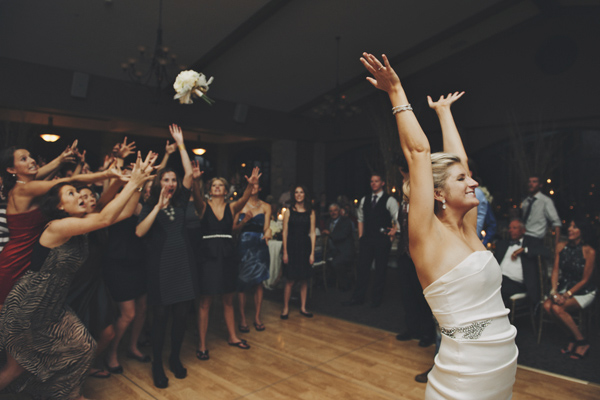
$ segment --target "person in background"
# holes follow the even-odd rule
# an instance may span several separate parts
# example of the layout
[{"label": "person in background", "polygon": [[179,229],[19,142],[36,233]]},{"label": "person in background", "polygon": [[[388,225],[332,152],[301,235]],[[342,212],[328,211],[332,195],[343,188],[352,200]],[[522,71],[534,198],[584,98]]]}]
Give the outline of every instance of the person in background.
[{"label": "person in background", "polygon": [[254,326],[257,331],[264,331],[265,327],[260,317],[263,295],[263,289],[262,282],[269,279],[270,257],[268,243],[272,236],[270,225],[271,215],[271,205],[259,199],[260,185],[255,183],[252,188],[250,198],[242,210],[235,215],[233,231],[239,233],[238,251],[240,260],[238,280],[238,296],[240,311],[240,322],[238,328],[241,332],[246,333],[250,330],[246,321],[245,310],[246,296],[245,291],[252,290],[254,294],[255,311],[254,318]]},{"label": "person in background", "polygon": [[283,273],[286,279],[284,290],[284,304],[280,318],[286,320],[289,316],[289,302],[294,284],[299,281],[300,287],[300,314],[311,319],[314,315],[306,310],[307,291],[307,282],[311,275],[315,249],[316,235],[316,215],[312,207],[305,187],[298,185],[293,190],[293,205],[284,213],[283,226]]},{"label": "person in background", "polygon": [[568,354],[570,358],[576,360],[584,358],[590,352],[590,343],[583,335],[574,321],[570,313],[586,308],[594,301],[597,289],[592,283],[591,278],[594,271],[597,241],[592,225],[586,219],[573,219],[568,226],[568,242],[559,243],[556,249],[556,255],[551,277],[551,286],[550,297],[544,303],[544,310],[562,325],[566,329],[571,332],[572,336],[566,347],[562,349],[563,354]]},{"label": "person in background", "polygon": [[[194,179],[194,201],[198,215],[201,219],[202,243],[200,251],[199,270],[200,302],[198,320],[199,339],[196,357],[204,362],[210,358],[206,340],[209,320],[210,307],[215,295],[222,295],[224,317],[228,333],[227,341],[229,345],[246,350],[251,346],[244,340],[239,339],[236,334],[233,300],[237,289],[238,273],[238,261],[232,237],[233,217],[242,210],[250,198],[254,185],[258,183],[260,175],[257,166],[252,172],[250,178],[246,177],[248,185],[240,198],[230,203],[225,202],[228,191],[226,179],[222,178],[213,178],[208,183],[210,198],[207,202],[199,189],[200,179]],[[199,168],[194,167],[194,177],[200,174]]]},{"label": "person in background", "polygon": [[346,217],[341,215],[341,207],[336,203],[332,203],[329,207],[329,220],[321,234],[328,236],[327,255],[327,260],[331,265],[335,274],[340,290],[344,292],[350,290],[352,283],[351,277],[350,277],[352,265],[354,258],[354,235],[351,221]]},{"label": "person in background", "polygon": [[560,236],[560,229],[562,224],[551,198],[541,193],[543,186],[543,181],[539,175],[531,175],[528,180],[528,197],[521,202],[522,220],[525,225],[526,231],[525,235],[533,238],[543,243],[543,240],[546,235],[549,226],[553,226],[555,239],[554,242],[555,249],[558,244]]},{"label": "person in background", "polygon": [[383,300],[389,254],[397,227],[398,211],[398,202],[384,191],[385,182],[381,173],[372,173],[370,179],[371,195],[362,198],[358,207],[358,220],[359,254],[356,286],[351,299],[341,304],[347,306],[361,305],[365,302],[372,264],[375,260],[375,267],[371,297],[371,307],[375,308],[380,306]]}]

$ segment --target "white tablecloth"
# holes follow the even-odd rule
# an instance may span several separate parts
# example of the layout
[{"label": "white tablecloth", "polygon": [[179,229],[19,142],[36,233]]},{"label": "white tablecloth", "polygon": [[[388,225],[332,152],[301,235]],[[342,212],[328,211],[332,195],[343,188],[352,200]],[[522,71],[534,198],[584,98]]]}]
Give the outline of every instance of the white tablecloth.
[{"label": "white tablecloth", "polygon": [[282,261],[281,249],[282,251],[282,241],[274,240],[270,240],[268,244],[270,256],[270,278],[263,282],[263,286],[267,289],[273,290],[276,286],[276,284],[280,279],[281,275]]}]

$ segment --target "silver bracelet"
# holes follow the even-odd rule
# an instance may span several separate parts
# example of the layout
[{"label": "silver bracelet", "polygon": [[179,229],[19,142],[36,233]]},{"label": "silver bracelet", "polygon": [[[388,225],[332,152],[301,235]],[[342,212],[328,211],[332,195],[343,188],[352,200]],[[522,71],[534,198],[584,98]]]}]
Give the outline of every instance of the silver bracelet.
[{"label": "silver bracelet", "polygon": [[406,104],[408,105],[403,105],[397,106],[392,108],[392,112],[394,115],[403,111],[412,111],[413,109],[410,104]]}]

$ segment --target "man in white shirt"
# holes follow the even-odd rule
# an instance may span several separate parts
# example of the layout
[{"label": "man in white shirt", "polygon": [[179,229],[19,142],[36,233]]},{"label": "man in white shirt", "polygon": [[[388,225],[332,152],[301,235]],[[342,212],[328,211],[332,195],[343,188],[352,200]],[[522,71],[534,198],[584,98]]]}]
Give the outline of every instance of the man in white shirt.
[{"label": "man in white shirt", "polygon": [[553,201],[547,196],[541,193],[543,183],[538,175],[529,177],[528,186],[529,196],[521,202],[522,217],[526,230],[525,235],[542,241],[546,234],[549,226],[554,227],[555,237],[555,248],[558,243],[560,235],[560,229],[562,224],[554,205]]},{"label": "man in white shirt", "polygon": [[531,237],[525,236],[525,227],[521,220],[514,220],[510,222],[508,231],[510,240],[504,240],[497,243],[496,250],[494,254],[501,267],[502,275],[502,281],[501,294],[504,301],[505,305],[509,306],[511,296],[517,293],[526,293],[534,305],[540,297],[539,278],[539,269],[537,263],[537,255],[547,256],[549,252],[544,248],[543,244]]}]

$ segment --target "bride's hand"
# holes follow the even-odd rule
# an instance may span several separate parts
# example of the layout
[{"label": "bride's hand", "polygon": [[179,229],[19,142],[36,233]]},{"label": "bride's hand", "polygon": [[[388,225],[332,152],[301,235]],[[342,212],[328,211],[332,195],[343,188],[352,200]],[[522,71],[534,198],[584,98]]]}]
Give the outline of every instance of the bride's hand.
[{"label": "bride's hand", "polygon": [[360,60],[368,71],[374,76],[366,79],[376,88],[384,91],[388,93],[400,90],[401,86],[400,79],[391,66],[386,55],[382,55],[383,65],[373,54],[363,53],[363,57],[360,58]]},{"label": "bride's hand", "polygon": [[439,101],[433,102],[431,97],[427,96],[428,103],[430,108],[434,110],[437,110],[444,107],[449,107],[456,101],[463,96],[465,92],[457,92],[453,93],[449,93],[446,97],[440,95]]}]

